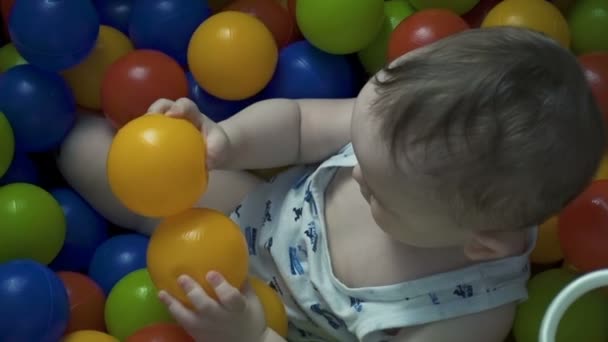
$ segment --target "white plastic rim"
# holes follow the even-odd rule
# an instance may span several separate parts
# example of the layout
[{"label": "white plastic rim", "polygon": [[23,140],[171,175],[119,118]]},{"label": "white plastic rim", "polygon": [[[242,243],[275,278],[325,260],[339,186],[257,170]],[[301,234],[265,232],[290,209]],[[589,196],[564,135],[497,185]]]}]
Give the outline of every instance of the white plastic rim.
[{"label": "white plastic rim", "polygon": [[561,290],[557,297],[553,299],[542,321],[539,336],[539,342],[555,342],[555,339],[559,323],[567,309],[578,299],[588,292],[601,287],[608,286],[608,269],[603,269],[589,273],[578,278]]}]

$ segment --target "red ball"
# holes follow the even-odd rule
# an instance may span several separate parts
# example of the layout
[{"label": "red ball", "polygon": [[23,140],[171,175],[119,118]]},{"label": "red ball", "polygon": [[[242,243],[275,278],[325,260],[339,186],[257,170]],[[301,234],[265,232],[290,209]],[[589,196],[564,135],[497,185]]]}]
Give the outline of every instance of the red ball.
[{"label": "red ball", "polygon": [[125,342],[194,342],[194,340],[191,336],[187,334],[183,328],[176,324],[166,323],[158,323],[160,324],[155,324],[142,328],[126,339]]},{"label": "red ball", "polygon": [[236,0],[223,9],[226,11],[230,10],[244,12],[254,16],[264,23],[266,27],[270,30],[274,37],[278,47],[281,48],[287,45],[295,39],[296,35],[296,24],[293,18],[290,14],[288,10],[275,0]]},{"label": "red ball", "polygon": [[597,102],[604,115],[606,122],[608,122],[608,52],[599,52],[595,53],[592,53],[581,55],[578,58],[584,70],[587,79],[591,87]]},{"label": "red ball", "polygon": [[481,0],[475,7],[461,17],[468,23],[471,28],[479,28],[487,15],[497,4],[504,0]]},{"label": "red ball", "polygon": [[469,29],[468,25],[462,18],[451,11],[444,9],[428,9],[417,12],[403,20],[393,31],[390,37],[387,57],[389,63],[404,54],[408,52],[429,44],[456,33]]},{"label": "red ball", "polygon": [[608,267],[608,180],[599,180],[593,182],[587,189],[567,206],[559,216],[559,238],[566,262],[582,272],[587,272]]},{"label": "red ball", "polygon": [[123,56],[117,60],[108,68],[102,82],[101,95],[102,108],[107,118],[116,128],[120,128],[130,121],[146,113],[150,105],[158,99],[163,98],[174,100],[188,96],[188,83],[185,72],[177,62],[167,55],[161,52],[152,50],[135,50]]},{"label": "red ball", "polygon": [[104,318],[104,311],[106,298],[102,289],[91,279],[83,274],[73,272],[61,271],[56,273],[64,284],[67,291],[70,305],[70,318],[65,334],[81,330],[94,330],[104,332],[106,330]]}]

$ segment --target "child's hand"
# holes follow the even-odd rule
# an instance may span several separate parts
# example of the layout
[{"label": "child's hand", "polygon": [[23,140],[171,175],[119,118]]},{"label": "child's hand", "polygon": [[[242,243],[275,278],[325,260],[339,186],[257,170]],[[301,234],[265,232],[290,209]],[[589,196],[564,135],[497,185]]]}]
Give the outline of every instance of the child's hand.
[{"label": "child's hand", "polygon": [[228,152],[230,148],[230,142],[223,128],[219,125],[200,112],[194,102],[186,98],[181,98],[176,101],[165,99],[160,99],[154,102],[147,111],[150,113],[160,113],[171,117],[182,118],[191,122],[195,127],[201,131],[206,140],[207,148],[207,168],[211,170],[218,167],[227,157]]},{"label": "child's hand", "polygon": [[159,297],[167,306],[170,312],[179,324],[198,342],[218,341],[227,342],[249,342],[261,340],[266,329],[266,325],[263,308],[252,288],[247,284],[242,293],[231,285],[217,272],[209,272],[206,279],[213,287],[219,302],[208,296],[199,284],[188,276],[180,276],[178,281],[195,309],[195,312],[189,309],[176,299],[164,291],[159,291]]}]

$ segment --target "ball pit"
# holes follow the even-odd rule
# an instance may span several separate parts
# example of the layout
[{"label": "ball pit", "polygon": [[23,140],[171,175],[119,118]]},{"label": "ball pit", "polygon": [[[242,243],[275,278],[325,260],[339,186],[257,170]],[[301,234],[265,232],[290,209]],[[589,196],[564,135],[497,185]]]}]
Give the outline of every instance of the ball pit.
[{"label": "ball pit", "polygon": [[108,178],[112,191],[126,207],[141,215],[151,217],[161,217],[173,215],[193,206],[206,190],[208,176],[205,162],[206,146],[201,134],[190,122],[157,114],[143,116],[131,122],[118,131],[111,145],[107,160]]},{"label": "ball pit", "polygon": [[212,16],[197,28],[192,37],[188,49],[188,66],[198,84],[210,94],[219,98],[227,100],[242,100],[255,95],[267,85],[275,71],[278,55],[276,43],[272,34],[262,21],[251,15],[236,11],[225,11]]},{"label": "ball pit", "polygon": [[191,305],[183,291],[178,285],[176,279],[182,274],[186,274],[197,280],[209,295],[214,295],[213,289],[206,280],[206,276],[209,271],[214,270],[221,273],[229,283],[238,288],[246,281],[248,269],[248,249],[246,241],[238,226],[229,218],[223,214],[211,209],[189,209],[179,214],[163,219],[152,235],[147,253],[147,263],[149,272],[156,286],[165,290],[186,305]]},{"label": "ball pit", "polygon": [[173,320],[166,308],[160,301],[157,296],[158,290],[153,283],[147,270],[141,269],[130,273],[120,280],[112,289],[107,299],[105,307],[105,320],[108,332],[122,341],[143,327],[156,323],[173,322]]},{"label": "ball pit", "polygon": [[103,78],[101,89],[101,97],[102,109],[106,116],[115,127],[120,128],[132,120],[146,113],[149,106],[157,99],[164,98],[175,100],[179,98],[188,96],[188,82],[184,71],[176,61],[162,52],[151,50],[134,50],[121,57],[109,66]]},{"label": "ball pit", "polygon": [[0,264],[0,316],[0,336],[6,341],[20,341],[57,342],[63,333],[68,323],[69,309],[68,296],[61,280],[50,269],[39,263],[29,260],[14,259],[11,261]]},{"label": "ball pit", "polygon": [[75,120],[75,102],[74,97],[65,81],[57,74],[39,69],[28,64],[13,67],[0,76],[0,107],[10,123],[14,133],[17,147],[27,152],[44,152],[57,147],[72,127]]},{"label": "ball pit", "polygon": [[187,64],[187,47],[193,33],[198,26],[212,14],[205,1],[199,0],[139,0],[134,2],[130,15],[129,28],[129,36],[138,49],[149,49],[161,51],[171,57],[183,66]]},{"label": "ball pit", "polygon": [[3,113],[0,112],[0,179],[5,175],[13,161],[15,153],[15,146],[14,135],[10,124]]},{"label": "ball pit", "polygon": [[106,297],[101,288],[90,278],[80,273],[61,271],[56,273],[63,283],[67,293],[70,307],[70,316],[67,327],[64,334],[68,334],[82,330],[86,330],[105,331],[104,312]]},{"label": "ball pit", "polygon": [[66,69],[80,63],[89,53],[93,48],[98,35],[99,27],[99,17],[94,7],[90,1],[62,1],[30,0],[28,1],[16,1],[10,13],[8,24],[11,39],[17,50],[28,62],[46,70],[57,71]]},{"label": "ball pit", "polygon": [[57,256],[65,240],[66,226],[66,220],[59,203],[45,190],[37,186],[25,183],[14,183],[0,187],[0,263],[18,259],[31,259],[41,263],[47,265]]},{"label": "ball pit", "polygon": [[95,46],[90,54],[79,64],[63,72],[63,76],[70,86],[77,103],[81,106],[91,109],[97,110],[101,109],[101,88],[104,75],[112,63],[133,50],[133,45],[127,36],[114,28],[108,26],[102,25],[99,30],[99,34]]}]

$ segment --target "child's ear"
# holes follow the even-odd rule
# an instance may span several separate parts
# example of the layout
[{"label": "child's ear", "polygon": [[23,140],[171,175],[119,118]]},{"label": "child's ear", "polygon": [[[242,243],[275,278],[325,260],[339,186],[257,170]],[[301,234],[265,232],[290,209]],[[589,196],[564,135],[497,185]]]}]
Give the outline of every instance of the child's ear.
[{"label": "child's ear", "polygon": [[502,258],[510,256],[518,255],[524,252],[526,248],[526,235],[525,231],[475,231],[464,245],[464,252],[466,257],[473,261],[483,261]]}]

